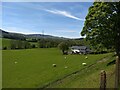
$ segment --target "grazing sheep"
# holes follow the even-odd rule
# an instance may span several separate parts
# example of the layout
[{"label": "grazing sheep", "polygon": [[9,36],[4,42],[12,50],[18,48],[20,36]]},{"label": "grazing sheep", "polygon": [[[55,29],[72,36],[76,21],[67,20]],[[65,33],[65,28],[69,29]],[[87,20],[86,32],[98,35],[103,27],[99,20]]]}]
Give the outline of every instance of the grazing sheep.
[{"label": "grazing sheep", "polygon": [[85,59],[89,58],[87,57],[86,55]]},{"label": "grazing sheep", "polygon": [[63,58],[66,59],[66,57]]},{"label": "grazing sheep", "polygon": [[52,64],[53,67],[56,67],[56,64]]},{"label": "grazing sheep", "polygon": [[82,63],[83,67],[84,66],[88,65],[86,63]]},{"label": "grazing sheep", "polygon": [[19,63],[15,61],[14,63],[16,64]]},{"label": "grazing sheep", "polygon": [[65,68],[68,68],[66,65]]}]

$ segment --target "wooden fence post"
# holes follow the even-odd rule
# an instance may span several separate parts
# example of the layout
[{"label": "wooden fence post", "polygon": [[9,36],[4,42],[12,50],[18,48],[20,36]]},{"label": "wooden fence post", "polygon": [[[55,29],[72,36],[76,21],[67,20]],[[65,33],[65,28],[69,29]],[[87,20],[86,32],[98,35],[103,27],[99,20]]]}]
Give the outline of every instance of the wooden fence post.
[{"label": "wooden fence post", "polygon": [[120,60],[118,59],[120,59],[117,55],[116,60],[116,64],[115,77],[115,88],[118,88],[120,83]]},{"label": "wooden fence post", "polygon": [[106,73],[103,69],[101,72],[100,83],[100,90],[105,90],[106,88]]}]

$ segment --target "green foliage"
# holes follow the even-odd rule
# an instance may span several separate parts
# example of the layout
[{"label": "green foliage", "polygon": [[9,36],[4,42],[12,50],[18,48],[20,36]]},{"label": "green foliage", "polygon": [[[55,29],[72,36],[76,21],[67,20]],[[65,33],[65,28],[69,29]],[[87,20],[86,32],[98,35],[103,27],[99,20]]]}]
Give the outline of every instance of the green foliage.
[{"label": "green foliage", "polygon": [[3,50],[6,50],[7,49],[6,45],[4,48],[3,46]]},{"label": "green foliage", "polygon": [[11,39],[1,38],[0,39],[2,42],[1,43],[2,47],[1,45],[2,49],[3,47],[7,47],[7,49],[15,49],[19,48],[17,49],[22,48],[20,49],[29,48],[38,48],[36,47],[41,48],[49,48],[58,47],[58,46],[61,42],[65,42],[66,43],[67,42],[69,46],[76,46],[77,44],[77,46],[81,45],[85,45],[85,46],[89,45],[89,42],[84,40],[85,39],[70,39],[66,40],[58,39],[51,39],[47,38],[43,39],[42,38],[37,40],[39,42],[36,42],[36,39],[33,38],[32,40],[32,38],[28,40],[24,41]]},{"label": "green foliage", "polygon": [[68,43],[66,42],[61,42],[58,46],[60,50],[62,50],[63,55],[64,54],[67,54],[69,47]]},{"label": "green foliage", "polygon": [[31,46],[32,48],[36,48],[35,44],[32,44]]},{"label": "green foliage", "polygon": [[115,48],[117,53],[119,53],[120,51],[120,24],[119,26],[120,18],[120,2],[95,2],[94,1],[93,6],[90,7],[89,10],[88,14],[87,14],[83,29],[81,33],[82,36],[86,35],[86,40],[89,40],[92,46],[96,46],[99,47],[99,45],[102,45],[103,48],[106,47],[109,49],[110,48]]},{"label": "green foliage", "polygon": [[52,39],[46,38],[42,38],[38,40],[38,47],[41,48],[46,48],[57,47],[57,45],[62,41],[59,39]]},{"label": "green foliage", "polygon": [[10,48],[13,49],[27,49],[32,47],[30,43],[26,41],[13,40],[11,40],[11,42],[10,46],[11,44]]}]

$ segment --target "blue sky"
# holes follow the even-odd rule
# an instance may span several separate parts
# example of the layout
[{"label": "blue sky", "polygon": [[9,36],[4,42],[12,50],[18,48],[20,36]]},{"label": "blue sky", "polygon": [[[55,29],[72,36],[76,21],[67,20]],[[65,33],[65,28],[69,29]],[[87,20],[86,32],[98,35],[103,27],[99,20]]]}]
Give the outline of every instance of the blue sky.
[{"label": "blue sky", "polygon": [[2,15],[2,26],[1,28],[6,31],[13,32],[21,33],[26,34],[41,34],[44,30],[44,34],[56,36],[62,37],[73,38],[77,38],[81,37],[80,34],[81,31],[83,27],[85,19],[85,15],[86,16],[88,12],[88,8],[92,5],[92,2],[3,2],[2,5],[2,14],[1,13],[0,15]]}]

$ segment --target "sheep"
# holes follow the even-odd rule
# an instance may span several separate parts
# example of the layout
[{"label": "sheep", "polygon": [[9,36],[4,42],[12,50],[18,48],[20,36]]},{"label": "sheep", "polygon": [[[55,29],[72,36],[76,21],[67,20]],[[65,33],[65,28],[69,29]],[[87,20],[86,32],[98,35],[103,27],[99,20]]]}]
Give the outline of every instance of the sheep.
[{"label": "sheep", "polygon": [[83,67],[84,66],[88,65],[86,63],[82,63]]},{"label": "sheep", "polygon": [[56,64],[52,64],[53,67],[56,67]]},{"label": "sheep", "polygon": [[66,65],[64,68],[68,68]]},{"label": "sheep", "polygon": [[66,57],[63,58],[66,59]]},{"label": "sheep", "polygon": [[85,58],[86,59],[88,59],[87,55]]},{"label": "sheep", "polygon": [[16,64],[19,63],[15,61],[14,63]]}]

